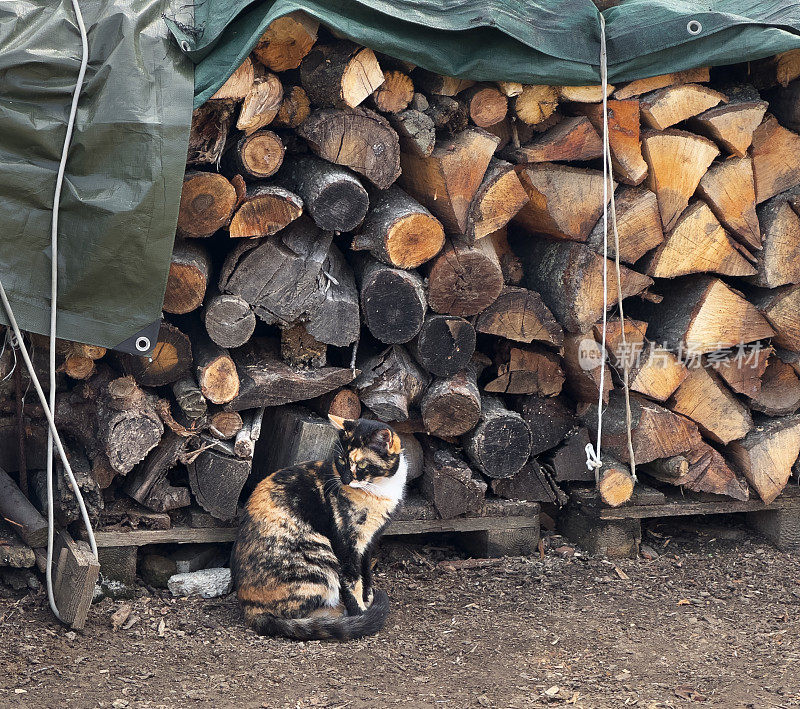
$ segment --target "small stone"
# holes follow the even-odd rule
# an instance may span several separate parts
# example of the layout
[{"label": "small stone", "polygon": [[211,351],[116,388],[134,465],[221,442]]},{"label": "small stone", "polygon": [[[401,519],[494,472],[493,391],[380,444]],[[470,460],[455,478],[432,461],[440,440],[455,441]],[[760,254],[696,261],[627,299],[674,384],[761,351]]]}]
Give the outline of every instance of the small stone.
[{"label": "small stone", "polygon": [[232,585],[231,572],[229,568],[211,568],[187,573],[177,574],[168,579],[168,587],[173,596],[200,596],[204,598],[212,598],[227,594],[231,591]]},{"label": "small stone", "polygon": [[642,557],[648,560],[652,560],[656,559],[659,555],[653,548],[647,545],[643,544],[640,547],[640,553]]},{"label": "small stone", "polygon": [[73,641],[77,639],[77,635],[78,634],[73,631],[67,631],[69,632],[65,633],[65,638],[70,641]]},{"label": "small stone", "polygon": [[174,576],[179,570],[174,560],[158,554],[147,554],[141,560],[139,566],[139,575],[145,583],[156,588],[167,588],[167,583],[170,577]]}]

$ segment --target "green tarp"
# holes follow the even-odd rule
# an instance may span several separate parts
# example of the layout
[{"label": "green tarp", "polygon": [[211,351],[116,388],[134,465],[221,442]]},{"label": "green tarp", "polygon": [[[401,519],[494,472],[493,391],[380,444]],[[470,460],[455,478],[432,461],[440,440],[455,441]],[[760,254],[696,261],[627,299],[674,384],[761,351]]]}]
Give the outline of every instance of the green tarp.
[{"label": "green tarp", "polygon": [[[599,82],[600,15],[590,0],[260,0],[218,0],[159,2],[155,0],[82,0],[91,46],[90,67],[67,171],[61,222],[59,336],[113,347],[158,317],[166,279],[186,150],[191,106],[203,103],[245,58],[271,20],[300,8],[355,41],[444,74],[484,80],[508,79],[529,83],[586,84]],[[40,0],[5,0],[0,6],[0,274],[24,329],[45,332],[49,302],[49,206],[72,86],[78,68],[79,40],[68,0],[58,5]],[[743,62],[800,47],[800,4],[795,0],[707,0],[703,4],[674,0],[627,0],[605,11],[609,72],[611,83],[698,66]],[[184,54],[195,64],[193,92],[190,65]],[[178,41],[168,41],[167,25]]]}]

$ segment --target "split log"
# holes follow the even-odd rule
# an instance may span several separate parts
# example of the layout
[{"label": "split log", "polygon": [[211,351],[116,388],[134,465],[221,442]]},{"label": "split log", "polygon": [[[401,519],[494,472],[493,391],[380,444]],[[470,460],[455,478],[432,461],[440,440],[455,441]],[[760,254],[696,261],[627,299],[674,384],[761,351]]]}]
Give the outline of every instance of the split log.
[{"label": "split log", "polygon": [[585,427],[576,427],[569,431],[560,445],[554,450],[543,456],[542,460],[552,472],[557,482],[573,481],[584,482],[595,482],[595,473],[587,467],[586,462],[587,457],[586,450],[586,445],[590,443],[588,431]]},{"label": "split log", "polygon": [[537,341],[561,347],[564,340],[563,330],[547,307],[538,293],[523,288],[505,286],[496,300],[476,316],[475,328],[478,332],[490,334],[519,342],[529,343]]},{"label": "split log", "polygon": [[641,351],[633,362],[629,372],[630,390],[638,392],[658,402],[664,402],[669,398],[687,377],[687,369],[679,359],[670,351],[652,343],[648,343]]},{"label": "split log", "polygon": [[432,118],[422,111],[413,109],[409,109],[397,114],[389,116],[389,122],[398,135],[402,152],[414,154],[419,157],[429,157],[435,148],[436,138],[435,126]]},{"label": "split log", "polygon": [[508,110],[508,99],[498,88],[489,84],[477,84],[465,90],[460,97],[465,101],[470,119],[477,127],[486,128],[496,124],[505,118]]},{"label": "split log", "polygon": [[709,272],[731,276],[752,276],[758,272],[745,256],[752,258],[749,252],[731,238],[716,218],[707,204],[699,200],[692,203],[677,219],[673,228],[666,233],[664,242],[648,257],[644,272],[653,277],[670,278],[695,273]]},{"label": "split log", "polygon": [[792,285],[768,290],[751,297],[751,301],[765,317],[775,331],[772,344],[793,351],[800,351],[800,319],[798,315],[800,311],[800,285]]},{"label": "split log", "polygon": [[498,297],[503,287],[503,275],[497,255],[490,241],[481,238],[472,247],[460,239],[450,239],[446,244],[441,253],[426,266],[428,278],[428,298],[431,309],[437,312],[464,317],[477,314],[492,304]]},{"label": "split log", "polygon": [[[625,186],[619,189],[615,195],[615,207],[620,249],[620,260],[629,264],[634,264],[646,253],[664,242],[664,235],[656,195],[644,186],[634,188]],[[604,241],[604,224],[602,218],[598,220],[585,242],[597,253],[602,254]],[[614,259],[615,249],[615,240],[610,217],[609,216],[608,233],[608,256]]]},{"label": "split log", "polygon": [[680,485],[691,491],[698,492],[725,495],[734,499],[744,501],[749,500],[749,489],[747,484],[728,464],[723,456],[714,448],[703,441],[695,448],[685,454],[688,464],[687,476],[671,484]]},{"label": "split log", "polygon": [[754,131],[751,151],[755,184],[756,202],[761,203],[790,188],[800,184],[800,135],[781,126],[773,116],[767,115],[759,127]]},{"label": "split log", "polygon": [[376,109],[382,112],[394,114],[404,111],[412,100],[414,93],[414,85],[412,79],[404,72],[397,70],[384,72],[384,82],[372,93],[372,101]]},{"label": "split log", "polygon": [[222,175],[206,172],[187,171],[184,178],[178,215],[177,230],[179,235],[188,238],[208,237],[229,223],[237,202],[236,192],[232,184]]},{"label": "split log", "polygon": [[269,130],[263,129],[241,137],[228,146],[224,155],[224,166],[231,174],[241,174],[250,179],[259,180],[271,177],[279,170],[284,158],[285,148],[280,136]]},{"label": "split log", "polygon": [[759,88],[766,88],[777,85],[786,86],[792,81],[800,77],[800,50],[790,50],[750,63],[748,69],[754,83]]},{"label": "split log", "polygon": [[[696,425],[690,420],[636,394],[630,396],[632,418],[631,423],[631,433],[636,464],[647,463],[659,458],[664,458],[685,453],[694,448],[702,442]],[[608,405],[604,412],[601,446],[614,457],[626,463],[630,462],[627,444],[627,429],[624,400],[621,390],[610,393]],[[584,410],[580,418],[588,428],[593,440],[597,434],[597,402]]]},{"label": "split log", "polygon": [[432,435],[444,438],[453,438],[466,433],[474,428],[479,420],[481,412],[481,397],[476,380],[477,372],[475,366],[467,366],[461,371],[447,378],[435,380],[427,389],[420,403],[422,418],[426,431]]},{"label": "split log", "polygon": [[463,234],[467,229],[471,202],[480,187],[493,154],[500,139],[480,129],[470,128],[449,139],[439,141],[431,154],[427,158],[411,152],[401,154],[402,175],[399,182],[409,194],[426,207],[441,221],[448,234]]},{"label": "split log", "polygon": [[309,52],[316,41],[318,32],[319,22],[314,18],[301,11],[294,11],[272,21],[254,48],[253,53],[259,61],[273,71],[280,72],[298,68],[302,60]]},{"label": "split log", "polygon": [[256,318],[249,304],[241,296],[225,293],[216,293],[206,300],[203,311],[203,320],[209,336],[216,345],[229,348],[241,346],[249,340],[255,330]]},{"label": "split log", "polygon": [[766,368],[772,352],[772,347],[764,347],[759,341],[749,347],[743,345],[739,346],[734,356],[727,356],[723,358],[709,358],[710,365],[735,392],[750,397],[756,397],[761,388],[761,379]]},{"label": "split log", "polygon": [[[640,109],[638,100],[609,100],[607,104],[609,139],[614,174],[621,182],[631,185],[639,185],[647,176],[647,165],[642,156],[640,137]],[[599,136],[603,134],[603,103],[573,105],[572,110],[588,117]]]},{"label": "split log", "polygon": [[475,328],[465,319],[456,316],[428,313],[416,337],[409,346],[410,351],[417,361],[431,374],[442,377],[454,375],[467,365],[475,352],[476,337]]},{"label": "split log", "polygon": [[187,166],[208,165],[219,166],[233,120],[235,103],[226,101],[215,101],[206,103],[194,110],[192,116],[187,159]]},{"label": "split log", "polygon": [[204,397],[214,404],[225,404],[233,400],[238,395],[240,382],[234,362],[227,350],[214,343],[203,328],[196,324],[190,330],[193,347],[196,380]]},{"label": "split log", "polygon": [[409,416],[409,408],[419,402],[429,381],[429,377],[414,361],[404,348],[397,345],[393,345],[381,353],[364,361],[359,367],[361,371],[354,384],[364,405],[370,408],[382,421],[405,421]]},{"label": "split log", "polygon": [[517,473],[528,460],[531,448],[531,432],[525,420],[517,413],[506,409],[500,399],[492,396],[482,396],[481,420],[473,432],[465,435],[461,442],[469,458],[484,474],[491,478],[499,478],[508,477]]},{"label": "split log", "polygon": [[192,461],[187,464],[188,476],[192,492],[200,506],[217,519],[230,520],[236,516],[240,494],[251,471],[252,460],[244,459],[215,448],[210,448],[196,455]]},{"label": "split log", "polygon": [[564,162],[593,160],[602,156],[602,142],[598,133],[588,118],[584,116],[566,118],[551,128],[535,136],[533,140],[517,148],[513,148],[507,152],[510,159],[521,164],[560,161]]},{"label": "split log", "polygon": [[[585,241],[603,212],[604,202],[602,171],[546,163],[525,166],[518,169],[518,176],[529,198],[528,202],[513,219],[530,231],[576,241]],[[610,182],[607,195],[609,200],[616,186],[616,182]]]},{"label": "split log", "polygon": [[488,486],[457,453],[453,447],[441,442],[428,439],[423,445],[424,455],[424,471],[419,484],[422,495],[433,504],[441,518],[447,519],[478,511],[482,506]]},{"label": "split log", "polygon": [[609,393],[613,388],[613,384],[610,371],[606,363],[606,354],[591,332],[583,334],[565,334],[563,352],[564,367],[567,378],[567,388],[574,398],[578,401],[590,403],[598,400],[601,390],[601,374],[603,402],[607,402]]},{"label": "split log", "polygon": [[[648,323],[627,317],[622,325],[617,318],[606,322],[606,350],[612,365],[621,370],[627,365],[631,367],[640,356],[645,346],[646,334]],[[596,341],[602,342],[602,322],[594,326],[593,331]],[[627,348],[623,346],[622,335],[623,328],[625,333],[625,344]]]},{"label": "split log", "polygon": [[749,397],[751,408],[771,416],[784,416],[796,412],[800,405],[800,379],[791,364],[783,362],[779,357],[772,355],[762,376],[760,390],[753,396]]},{"label": "split log", "polygon": [[416,67],[412,72],[411,76],[418,91],[428,94],[450,96],[454,96],[473,85],[474,81],[442,75],[426,70],[421,67]]},{"label": "split log", "polygon": [[752,142],[754,131],[761,123],[768,106],[767,102],[761,100],[757,91],[748,85],[732,87],[727,93],[730,103],[710,109],[698,115],[689,122],[693,129],[718,143],[729,154],[739,157],[745,157]]},{"label": "split log", "polygon": [[542,85],[524,85],[522,92],[514,99],[514,113],[519,120],[528,125],[534,125],[542,123],[553,115],[558,105],[558,91],[557,87]]},{"label": "split log", "polygon": [[192,503],[188,487],[172,486],[167,479],[167,475],[180,461],[187,449],[188,439],[168,431],[159,444],[135,470],[127,476],[123,488],[126,493],[135,500],[149,509],[159,512],[165,512],[188,506]]},{"label": "split log", "polygon": [[311,108],[310,101],[304,89],[300,86],[284,87],[283,99],[276,115],[272,122],[275,127],[296,129],[311,114]]},{"label": "split log", "polygon": [[796,258],[800,250],[800,216],[794,211],[785,195],[778,195],[760,205],[757,209],[758,219],[762,234],[762,251],[758,254],[757,273],[751,281],[757,285],[772,288],[788,284],[800,282],[800,259]]},{"label": "split log", "polygon": [[509,81],[498,81],[497,84],[498,89],[508,98],[513,98],[521,94],[524,88],[523,84],[519,82]]},{"label": "split log", "polygon": [[255,183],[251,183],[248,187],[244,198],[231,220],[229,227],[229,235],[233,238],[248,238],[269,236],[278,232],[300,216],[303,210],[303,202],[298,195],[279,186]]},{"label": "split log", "polygon": [[226,407],[231,410],[238,411],[266,406],[278,406],[317,397],[348,384],[353,380],[357,372],[350,369],[332,367],[298,370],[281,361],[277,341],[261,338],[253,338],[244,346],[233,351],[233,357],[236,364],[240,382],[239,393]]},{"label": "split log", "polygon": [[688,83],[656,90],[641,97],[640,106],[642,120],[650,127],[657,130],[663,130],[688,119],[716,106],[721,103],[727,103],[727,97],[719,92],[698,84]]},{"label": "split log", "polygon": [[727,449],[730,460],[746,478],[766,504],[772,503],[783,490],[791,474],[793,464],[800,452],[800,416],[789,416],[778,419],[766,420],[758,425],[743,439],[730,444]]},{"label": "split log", "polygon": [[607,456],[597,472],[597,489],[603,502],[610,507],[617,507],[631,500],[634,489],[634,482],[628,466]]},{"label": "split log", "polygon": [[714,441],[725,445],[736,439],[744,437],[753,425],[749,410],[727,388],[713,371],[701,366],[694,366],[685,370],[687,375],[674,393],[669,403],[670,409],[687,417],[696,422],[703,433]]},{"label": "split log", "polygon": [[235,438],[242,429],[244,424],[241,414],[235,411],[227,411],[223,409],[219,409],[210,414],[207,425],[209,434],[219,440],[229,440]]},{"label": "split log", "polygon": [[614,97],[618,99],[625,99],[643,94],[669,86],[674,86],[689,83],[702,83],[710,81],[710,70],[707,66],[635,80],[623,85],[615,90]]},{"label": "split log", "polygon": [[47,522],[5,471],[0,470],[0,517],[12,524],[15,531],[28,546],[35,548],[44,547],[47,543]]},{"label": "split log", "polygon": [[265,411],[265,406],[251,411],[244,422],[241,428],[235,435],[234,452],[238,457],[252,461],[254,456],[256,445],[261,436],[262,424]]},{"label": "split log", "polygon": [[159,331],[158,340],[150,357],[143,357],[119,353],[118,357],[124,371],[134,377],[138,383],[144,386],[162,386],[173,383],[185,375],[190,369],[192,365],[192,345],[189,337],[176,327],[168,322],[162,321]]},{"label": "split log", "polygon": [[[517,254],[522,258],[525,269],[527,287],[541,294],[542,299],[564,329],[569,332],[586,332],[602,317],[604,304],[602,283],[603,257],[582,245],[565,241],[549,241],[533,239],[526,235],[515,235],[511,242]],[[639,293],[652,284],[650,278],[622,266],[621,271],[623,299]],[[608,308],[617,303],[617,285],[614,264],[608,263]]]},{"label": "split log", "polygon": [[496,371],[497,377],[484,385],[484,390],[489,393],[504,394],[556,396],[560,393],[565,379],[558,355],[545,349],[534,346],[523,347],[502,340],[498,345],[496,359],[497,367]]},{"label": "split log", "polygon": [[332,391],[314,399],[308,401],[307,405],[324,419],[331,415],[337,416],[345,419],[352,420],[360,418],[361,414],[361,403],[355,390],[351,388],[343,388],[341,389]]},{"label": "split log", "polygon": [[[583,86],[562,86],[558,87],[559,97],[562,101],[585,103],[593,103],[602,102],[604,96],[603,85],[585,85]],[[608,84],[606,86],[605,96],[608,97],[615,89],[614,85]]]},{"label": "split log", "polygon": [[188,313],[199,307],[203,302],[211,270],[211,261],[207,250],[197,242],[176,239],[173,249],[163,305],[163,310],[169,313],[178,314]]},{"label": "split log", "polygon": [[432,258],[443,248],[445,237],[442,225],[428,210],[398,187],[394,186],[379,194],[374,201],[361,230],[353,239],[352,246],[353,250],[368,250],[375,258],[393,267],[405,269],[414,269]]},{"label": "split log", "polygon": [[752,162],[749,157],[729,159],[711,167],[702,178],[698,186],[698,195],[704,199],[720,222],[747,246],[753,249],[760,249],[762,242],[758,218],[756,212],[755,189]]},{"label": "split log", "polygon": [[485,237],[490,240],[494,248],[499,260],[503,277],[505,283],[513,286],[517,286],[522,282],[524,275],[521,259],[513,252],[508,242],[508,232],[506,227],[503,228]]},{"label": "split log", "polygon": [[315,339],[308,331],[303,323],[299,323],[290,327],[281,329],[281,358],[293,367],[324,367],[327,363],[327,345]]},{"label": "split log", "polygon": [[694,356],[770,337],[775,333],[764,317],[739,293],[717,278],[695,275],[674,281],[665,289],[663,302],[656,306],[652,304],[641,304],[641,314],[649,324],[651,338],[673,350]]},{"label": "split log", "polygon": [[529,427],[532,441],[531,454],[536,456],[556,446],[562,441],[569,431],[575,427],[577,422],[573,413],[568,409],[560,398],[555,398],[535,396],[520,397],[518,404],[518,410],[522,417]]},{"label": "split log", "polygon": [[349,41],[341,41],[328,45],[317,45],[305,56],[300,65],[300,75],[302,84],[312,103],[321,107],[335,107],[344,106],[355,108],[374,92],[384,81],[384,76],[373,51]]},{"label": "split log", "polygon": [[675,129],[669,129],[662,132],[645,132],[643,136],[643,154],[649,168],[648,185],[657,196],[664,230],[669,230],[673,228],[706,171],[719,152],[718,147],[708,139]]},{"label": "split log", "polygon": [[535,459],[531,459],[519,472],[510,477],[490,480],[491,491],[498,497],[511,500],[522,500],[551,503],[558,501],[545,472]]},{"label": "split log", "polygon": [[355,263],[357,281],[359,286],[361,310],[366,326],[377,339],[387,344],[398,344],[410,341],[421,329],[425,318],[426,304],[422,278],[415,272],[391,268],[368,256],[362,256]]},{"label": "split log", "polygon": [[286,162],[279,178],[300,195],[307,210],[319,228],[336,232],[353,230],[363,221],[369,206],[368,194],[360,182],[350,171],[315,157],[306,155],[296,157]]},{"label": "split log", "polygon": [[272,122],[281,106],[283,99],[283,87],[280,80],[276,75],[269,72],[263,74],[255,79],[243,101],[236,124],[236,128],[248,135],[266,126]]},{"label": "split log", "polygon": [[464,235],[467,241],[472,243],[489,235],[504,227],[528,201],[528,197],[512,165],[504,161],[493,158],[471,203],[467,219],[467,227]]},{"label": "split log", "polygon": [[247,56],[225,82],[209,99],[213,101],[218,100],[241,101],[246,96],[254,81],[255,75],[253,61]]},{"label": "split log", "polygon": [[172,384],[172,391],[176,401],[182,412],[188,419],[193,420],[199,419],[205,416],[207,411],[207,402],[200,389],[194,377],[190,373]]},{"label": "split log", "polygon": [[379,189],[386,189],[400,176],[400,162],[399,139],[385,118],[367,108],[345,110],[333,109],[316,110],[297,130],[298,134],[306,140],[314,153],[325,160],[345,166],[366,177]]}]

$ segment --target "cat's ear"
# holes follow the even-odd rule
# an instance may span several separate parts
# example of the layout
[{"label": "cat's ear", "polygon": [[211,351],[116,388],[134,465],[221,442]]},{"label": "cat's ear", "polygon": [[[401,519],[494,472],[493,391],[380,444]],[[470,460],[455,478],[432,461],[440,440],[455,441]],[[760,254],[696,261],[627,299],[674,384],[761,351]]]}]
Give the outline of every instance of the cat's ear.
[{"label": "cat's ear", "polygon": [[328,418],[334,427],[341,430],[346,430],[348,422],[350,423],[347,419],[337,416],[328,413]]},{"label": "cat's ear", "polygon": [[395,454],[399,452],[400,448],[400,444],[399,437],[386,427],[377,431],[374,436],[375,440],[382,445],[387,454]]}]

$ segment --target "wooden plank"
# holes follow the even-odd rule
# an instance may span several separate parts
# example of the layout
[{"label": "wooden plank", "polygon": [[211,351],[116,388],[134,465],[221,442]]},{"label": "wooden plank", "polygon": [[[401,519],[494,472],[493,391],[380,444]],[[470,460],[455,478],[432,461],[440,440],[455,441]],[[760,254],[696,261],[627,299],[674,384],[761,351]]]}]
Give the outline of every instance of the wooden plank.
[{"label": "wooden plank", "polygon": [[400,521],[393,522],[386,531],[385,535],[397,535],[416,534],[434,532],[465,532],[495,530],[505,530],[529,528],[538,526],[538,517],[504,517],[500,518],[478,517],[467,517],[444,520],[422,520]]},{"label": "wooden plank", "polygon": [[68,533],[63,531],[58,534],[55,545],[54,552],[53,587],[56,604],[63,622],[76,629],[80,629],[84,627],[98,577],[100,566],[85,542],[75,542]]}]

